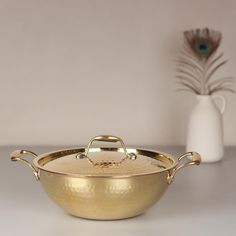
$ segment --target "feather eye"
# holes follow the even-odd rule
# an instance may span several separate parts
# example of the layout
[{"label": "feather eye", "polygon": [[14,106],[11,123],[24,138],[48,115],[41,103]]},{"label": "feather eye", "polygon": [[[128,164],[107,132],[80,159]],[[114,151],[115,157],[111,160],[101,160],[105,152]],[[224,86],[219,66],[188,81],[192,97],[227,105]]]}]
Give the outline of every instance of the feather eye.
[{"label": "feather eye", "polygon": [[227,78],[223,78],[213,81],[212,82],[213,77],[218,70],[220,68],[227,63],[227,60],[222,60],[223,53],[217,55],[217,50],[221,44],[222,36],[220,32],[207,28],[199,29],[184,31],[184,43],[183,48],[180,52],[180,56],[178,60],[176,60],[177,64],[177,76],[178,81],[184,88],[197,94],[208,95],[216,92],[223,91],[227,91],[231,92],[234,90],[230,87],[229,89],[228,85],[233,83],[235,80]]},{"label": "feather eye", "polygon": [[199,29],[187,31],[184,32],[184,36],[188,46],[192,51],[192,53],[196,56],[201,60],[204,60],[209,58],[218,48],[221,42],[221,40],[222,36],[220,32],[208,29],[209,28],[205,28],[203,29]]}]

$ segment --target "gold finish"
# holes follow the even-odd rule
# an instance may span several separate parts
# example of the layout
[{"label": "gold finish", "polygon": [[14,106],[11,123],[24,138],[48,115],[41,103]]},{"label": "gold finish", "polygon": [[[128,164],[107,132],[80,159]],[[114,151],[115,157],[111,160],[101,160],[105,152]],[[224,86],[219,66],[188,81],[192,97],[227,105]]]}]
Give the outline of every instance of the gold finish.
[{"label": "gold finish", "polygon": [[[83,148],[69,149],[57,151],[40,155],[33,160],[33,165],[21,158],[21,154],[30,154],[37,155],[25,150],[13,152],[11,158],[13,161],[20,160],[29,165],[37,176],[40,176],[40,182],[50,198],[58,205],[70,214],[79,217],[100,220],[107,220],[122,219],[132,217],[141,214],[158,201],[162,196],[173,179],[177,171],[187,166],[196,165],[200,164],[200,158],[199,154],[193,152],[184,154],[177,160],[168,154],[154,151],[140,149],[128,148],[122,145],[124,149],[111,147],[91,148],[89,144],[87,149]],[[116,165],[109,165],[109,168],[102,168],[105,166],[96,165],[92,165],[85,159],[76,159],[75,156],[79,153],[86,153],[86,150],[96,163],[101,163],[101,158],[104,158],[104,153],[113,158],[116,156],[116,160],[111,162],[117,163],[123,153],[129,154],[125,158],[132,152],[138,157],[135,161],[128,159],[120,164]],[[186,157],[192,157],[191,161],[184,164],[179,163]],[[95,154],[100,156],[95,158]],[[134,168],[129,168],[133,165]]]},{"label": "gold finish", "polygon": [[22,162],[31,168],[36,179],[37,180],[39,180],[39,176],[38,171],[31,163],[26,160],[20,157],[24,154],[33,155],[35,157],[37,157],[37,154],[31,151],[25,150],[14,150],[16,151],[12,152],[10,156],[12,161],[20,161]]},{"label": "gold finish", "polygon": [[182,155],[178,158],[179,164],[181,161],[181,160],[187,157],[187,158],[191,158],[192,160],[182,164],[177,165],[173,170],[172,172],[168,177],[168,181],[169,185],[173,181],[174,177],[179,170],[188,166],[195,165],[199,165],[201,162],[201,156],[196,152],[189,152],[187,153],[186,153]]},{"label": "gold finish", "polygon": [[[128,154],[127,149],[122,139],[118,137],[110,135],[98,135],[100,136],[95,136],[95,137],[91,139],[84,153],[78,153],[76,156],[76,158],[81,158],[79,159],[87,158],[90,163],[94,166],[99,166],[105,168],[111,167],[118,166],[124,161],[128,159],[135,160],[137,157],[138,156],[134,153],[129,153]],[[94,141],[114,142],[120,142],[124,153],[125,155],[126,156],[119,161],[118,162],[110,161],[95,162],[88,156],[90,149],[91,146]]]},{"label": "gold finish", "polygon": [[[138,157],[135,161],[128,159],[119,165],[111,166],[108,168],[103,168],[99,165],[93,165],[85,159],[76,159],[75,157],[78,153],[82,153],[86,150],[83,148],[76,149],[64,150],[46,154],[35,159],[33,164],[38,168],[47,171],[60,174],[73,176],[78,177],[104,177],[115,178],[130,177],[138,175],[154,174],[155,173],[172,168],[175,164],[175,160],[168,155],[169,154],[159,153],[152,151],[139,149],[129,148],[127,150],[128,153],[135,153]],[[118,162],[123,154],[123,150],[119,148],[109,147],[102,147],[100,148],[90,148],[90,156],[92,156],[94,162],[109,162],[112,157],[112,162]]]},{"label": "gold finish", "polygon": [[167,180],[168,172],[162,172],[152,175],[137,176],[120,178],[92,177],[73,177],[65,175],[60,175],[52,174],[49,172],[41,171],[41,178],[40,182],[50,198],[59,206],[67,212],[72,215],[83,218],[101,220],[113,220],[133,217],[141,214],[157,202],[162,197],[168,186]]}]

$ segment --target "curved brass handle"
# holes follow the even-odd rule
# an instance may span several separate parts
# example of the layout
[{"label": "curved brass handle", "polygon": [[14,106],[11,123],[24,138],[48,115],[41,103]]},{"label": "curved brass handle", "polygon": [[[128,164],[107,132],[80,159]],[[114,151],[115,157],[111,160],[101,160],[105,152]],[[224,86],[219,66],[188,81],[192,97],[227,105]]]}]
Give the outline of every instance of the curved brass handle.
[{"label": "curved brass handle", "polygon": [[16,150],[11,153],[10,157],[12,161],[20,161],[22,162],[31,168],[36,179],[37,180],[39,180],[39,175],[38,171],[34,166],[34,165],[30,163],[30,162],[26,160],[21,157],[23,154],[34,155],[32,156],[37,157],[37,153],[36,155],[34,152],[26,150]]},{"label": "curved brass handle", "polygon": [[[136,154],[132,153],[128,153],[125,145],[122,139],[118,137],[110,135],[98,135],[100,136],[95,136],[95,137],[91,139],[85,151],[85,153],[78,153],[76,156],[76,158],[82,158],[80,159],[86,158],[90,161],[89,162],[95,166],[108,167],[112,166],[116,166],[122,163],[124,160],[129,159],[135,160],[137,158]],[[120,162],[115,162],[105,161],[96,163],[91,160],[88,155],[92,144],[95,141],[114,142],[120,142],[121,145],[124,152],[125,156]]]},{"label": "curved brass handle", "polygon": [[[186,153],[180,156],[178,159],[179,162],[175,169],[170,173],[167,180],[168,180],[168,184],[171,184],[173,181],[174,177],[179,170],[188,166],[195,165],[199,165],[201,162],[201,156],[196,152],[190,152]],[[192,160],[185,163],[181,164],[180,165],[180,161],[185,158],[187,157],[190,157],[191,159]]]}]

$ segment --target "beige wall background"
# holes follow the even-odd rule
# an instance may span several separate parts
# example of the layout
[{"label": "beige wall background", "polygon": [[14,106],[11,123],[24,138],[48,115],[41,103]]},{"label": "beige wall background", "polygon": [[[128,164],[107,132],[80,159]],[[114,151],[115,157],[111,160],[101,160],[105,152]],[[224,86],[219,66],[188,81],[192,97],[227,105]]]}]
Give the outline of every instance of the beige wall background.
[{"label": "beige wall background", "polygon": [[[1,108],[0,125],[0,145],[41,145],[45,144],[56,145],[75,145],[84,144],[93,136],[99,134],[112,134],[123,137],[126,142],[131,145],[181,145],[185,143],[189,113],[195,102],[194,96],[187,94],[174,92],[177,87],[175,81],[175,65],[174,61],[182,44],[182,32],[187,29],[207,26],[222,31],[224,39],[220,50],[225,52],[225,58],[229,59],[228,64],[219,72],[223,75],[236,75],[236,0],[191,0],[73,0],[0,0],[0,104]],[[227,94],[228,104],[224,119],[225,131],[225,144],[230,145],[236,145],[236,96]]]}]

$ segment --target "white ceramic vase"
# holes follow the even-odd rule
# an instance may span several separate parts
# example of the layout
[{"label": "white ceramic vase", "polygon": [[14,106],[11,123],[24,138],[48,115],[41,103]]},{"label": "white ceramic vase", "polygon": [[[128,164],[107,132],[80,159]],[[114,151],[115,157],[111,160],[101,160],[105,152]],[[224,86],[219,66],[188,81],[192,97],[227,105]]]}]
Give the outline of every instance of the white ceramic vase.
[{"label": "white ceramic vase", "polygon": [[[223,157],[224,152],[223,133],[223,114],[225,110],[226,105],[226,101],[224,97],[220,95],[197,95],[197,103],[190,115],[189,125],[188,130],[186,150],[189,151],[197,151],[202,157],[202,162],[213,162],[220,161]],[[216,101],[219,100],[219,102]]]}]

